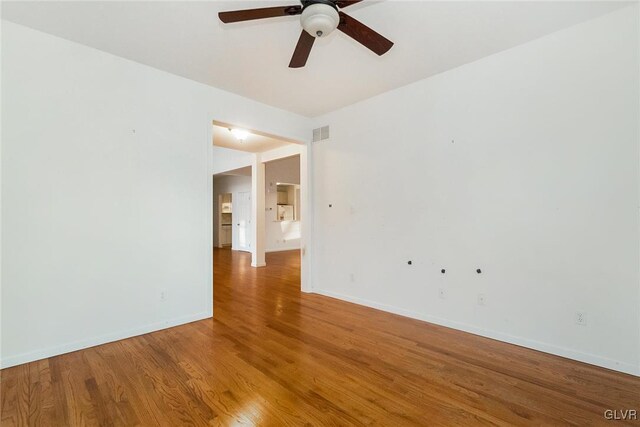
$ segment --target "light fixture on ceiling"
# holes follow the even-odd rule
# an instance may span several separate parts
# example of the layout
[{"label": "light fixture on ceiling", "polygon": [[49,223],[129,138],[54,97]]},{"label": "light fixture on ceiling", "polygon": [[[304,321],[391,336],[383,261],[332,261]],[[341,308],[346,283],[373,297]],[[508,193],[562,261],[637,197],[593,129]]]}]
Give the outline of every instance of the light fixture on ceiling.
[{"label": "light fixture on ceiling", "polygon": [[363,0],[298,0],[296,4],[284,6],[218,12],[218,16],[223,23],[230,23],[255,20],[259,19],[300,15],[302,30],[289,65],[290,69],[304,67],[310,54],[315,38],[325,37],[337,29],[372,51],[378,55],[384,55],[393,45],[394,43],[354,18],[344,13],[342,9],[361,2]]},{"label": "light fixture on ceiling", "polygon": [[340,18],[336,6],[330,2],[319,2],[314,4],[310,4],[305,7],[301,15],[301,24],[305,31],[314,37],[321,37],[326,36],[336,29],[340,22]]},{"label": "light fixture on ceiling", "polygon": [[229,129],[231,133],[235,138],[241,142],[244,142],[248,136],[250,132],[246,130],[235,128],[229,128]]}]

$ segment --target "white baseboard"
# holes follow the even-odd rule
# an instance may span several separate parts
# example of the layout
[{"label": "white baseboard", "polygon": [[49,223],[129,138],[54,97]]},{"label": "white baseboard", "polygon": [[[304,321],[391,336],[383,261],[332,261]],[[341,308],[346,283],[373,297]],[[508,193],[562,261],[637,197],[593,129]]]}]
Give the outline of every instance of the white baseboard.
[{"label": "white baseboard", "polygon": [[627,363],[550,344],[482,328],[468,324],[416,312],[377,302],[315,288],[311,292],[342,300],[411,318],[459,330],[481,336],[528,348],[609,369],[633,375],[640,376],[640,366],[636,366]]},{"label": "white baseboard", "polygon": [[134,328],[127,330],[103,335],[96,337],[55,346],[43,349],[6,357],[0,360],[0,369],[6,368],[43,359],[112,342],[148,333],[153,332],[212,317],[211,312],[204,312],[185,316]]}]

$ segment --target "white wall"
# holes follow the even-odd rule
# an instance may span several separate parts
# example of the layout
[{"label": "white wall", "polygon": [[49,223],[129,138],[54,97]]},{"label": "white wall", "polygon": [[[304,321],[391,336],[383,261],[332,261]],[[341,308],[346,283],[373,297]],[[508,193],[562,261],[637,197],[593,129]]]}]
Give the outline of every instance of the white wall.
[{"label": "white wall", "polygon": [[293,221],[276,221],[277,203],[277,183],[300,184],[300,155],[294,156],[272,161],[265,164],[266,187],[265,200],[266,251],[269,252],[287,250],[300,249],[301,228],[299,220]]},{"label": "white wall", "polygon": [[311,127],[308,119],[11,23],[2,24],[2,262],[2,366],[9,366],[205,317],[212,315],[211,257],[212,249],[212,171],[211,124],[214,119],[298,140],[306,140]]},{"label": "white wall", "polygon": [[[337,111],[317,119],[313,127],[330,124],[332,139],[313,144],[314,227],[313,234],[312,286],[314,291],[631,373],[640,374],[639,203],[639,141],[638,8],[633,6]],[[587,312],[587,326],[575,323],[576,312]],[[478,294],[485,294],[485,306],[477,305]],[[446,299],[438,298],[440,287],[446,291]]]},{"label": "white wall", "polygon": [[213,174],[216,174],[250,166],[254,155],[253,153],[240,151],[217,146],[212,146],[212,170]]},{"label": "white wall", "polygon": [[[211,123],[213,119],[305,142],[312,127],[330,123],[332,139],[315,144],[313,152],[304,154],[302,174],[313,168],[313,207],[313,264],[311,268],[312,290],[628,372],[640,373],[640,308],[638,232],[638,7],[623,10],[310,121],[252,101],[10,23],[2,22],[2,291],[2,366],[8,366],[204,317],[210,316],[212,173]],[[574,324],[575,311],[587,312],[587,327]],[[486,305],[477,306],[477,293],[486,295]],[[446,290],[446,299],[438,299],[438,288]]]},{"label": "white wall", "polygon": [[[233,201],[237,199],[238,192],[251,192],[251,176],[215,175],[213,179],[214,208],[213,212],[214,224],[214,245],[218,246],[219,239],[218,232],[218,208],[218,196],[227,193],[232,193],[232,209],[233,207]],[[234,225],[232,228],[233,235],[232,244],[232,249],[237,249],[237,238]]]}]

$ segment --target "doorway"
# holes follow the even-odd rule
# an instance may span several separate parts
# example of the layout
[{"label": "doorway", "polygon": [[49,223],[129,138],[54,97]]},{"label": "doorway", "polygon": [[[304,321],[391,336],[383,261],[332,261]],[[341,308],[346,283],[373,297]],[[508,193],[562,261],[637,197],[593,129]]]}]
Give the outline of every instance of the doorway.
[{"label": "doorway", "polygon": [[[268,267],[269,260],[277,264],[293,255],[298,258],[296,277],[300,277],[299,286],[302,291],[310,291],[308,278],[310,265],[307,244],[310,231],[308,198],[309,194],[307,145],[254,131],[238,132],[233,125],[214,122],[212,128],[213,151],[212,158],[220,161],[213,161],[213,172],[216,177],[245,170],[251,185],[245,190],[235,190],[232,195],[232,252],[219,256],[247,260],[242,251],[250,252],[250,262],[245,273],[238,276],[247,277],[254,274],[251,269]],[[237,134],[242,134],[242,139],[238,139]],[[236,265],[245,266],[244,261]],[[229,171],[230,166],[238,169]]]},{"label": "doorway", "polygon": [[233,197],[232,193],[224,193],[218,195],[218,233],[217,246],[220,248],[228,247],[232,245],[233,214]]},{"label": "doorway", "polygon": [[242,168],[213,175],[213,199],[215,200],[213,212],[213,240],[215,248],[239,251],[251,251],[251,209],[250,205],[251,185],[251,168]]}]

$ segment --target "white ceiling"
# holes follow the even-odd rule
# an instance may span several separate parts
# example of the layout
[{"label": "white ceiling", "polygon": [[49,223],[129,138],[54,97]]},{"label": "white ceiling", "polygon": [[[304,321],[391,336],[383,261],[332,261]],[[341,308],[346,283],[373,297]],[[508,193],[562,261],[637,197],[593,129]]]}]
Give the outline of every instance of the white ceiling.
[{"label": "white ceiling", "polygon": [[288,64],[301,30],[298,17],[286,17],[234,24],[222,24],[217,17],[217,11],[296,4],[297,0],[261,1],[236,1],[207,2],[54,2],[2,2],[3,19],[40,30],[275,106],[307,116],[316,116],[478,59],[605,13],[625,5],[617,2],[443,2],[407,1],[363,2],[343,10],[393,41],[395,45],[386,55],[379,57],[338,31],[315,43],[306,67],[301,69],[289,69]]},{"label": "white ceiling", "polygon": [[290,143],[283,140],[268,136],[254,133],[249,133],[245,140],[239,141],[236,137],[232,135],[228,127],[213,124],[213,144],[217,146],[243,151],[255,153],[259,153],[288,145]]}]

